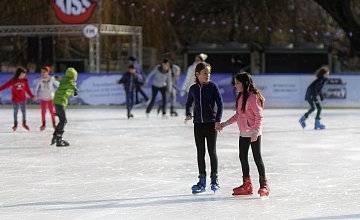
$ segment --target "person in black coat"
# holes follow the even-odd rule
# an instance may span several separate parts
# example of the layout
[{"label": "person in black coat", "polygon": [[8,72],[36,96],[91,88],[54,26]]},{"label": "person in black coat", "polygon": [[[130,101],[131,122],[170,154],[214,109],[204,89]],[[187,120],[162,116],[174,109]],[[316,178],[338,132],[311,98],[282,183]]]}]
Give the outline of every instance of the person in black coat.
[{"label": "person in black coat", "polygon": [[136,85],[140,83],[141,83],[141,79],[137,73],[136,74],[136,69],[134,65],[132,65],[132,64],[128,66],[128,68],[127,72],[123,74],[122,78],[117,82],[120,84],[124,84],[125,93],[126,95],[127,115],[128,118],[133,118],[133,114],[131,112],[132,109],[134,104],[134,94],[136,89]]}]

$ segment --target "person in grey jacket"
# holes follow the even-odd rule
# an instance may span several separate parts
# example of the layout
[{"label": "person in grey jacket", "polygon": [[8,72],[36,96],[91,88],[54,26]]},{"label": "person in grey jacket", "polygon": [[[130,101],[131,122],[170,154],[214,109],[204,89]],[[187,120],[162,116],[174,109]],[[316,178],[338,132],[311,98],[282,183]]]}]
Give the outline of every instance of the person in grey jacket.
[{"label": "person in grey jacket", "polygon": [[161,65],[157,65],[150,73],[146,79],[145,81],[145,85],[148,85],[150,79],[153,78],[152,83],[152,96],[151,100],[146,109],[146,114],[150,113],[155,102],[158,92],[160,91],[162,98],[162,109],[163,117],[166,117],[166,93],[169,93],[172,87],[172,79],[170,65],[169,60],[165,59],[162,63]]}]

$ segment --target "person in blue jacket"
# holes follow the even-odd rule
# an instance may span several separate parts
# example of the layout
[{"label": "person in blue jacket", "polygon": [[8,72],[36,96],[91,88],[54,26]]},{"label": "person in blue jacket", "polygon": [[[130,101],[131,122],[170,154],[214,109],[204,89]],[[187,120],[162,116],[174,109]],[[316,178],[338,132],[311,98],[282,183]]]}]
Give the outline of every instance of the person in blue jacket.
[{"label": "person in blue jacket", "polygon": [[321,67],[316,71],[316,75],[317,79],[312,82],[308,87],[306,92],[305,99],[309,103],[310,107],[310,109],[301,117],[299,121],[303,128],[307,127],[305,122],[309,115],[315,110],[315,105],[317,109],[317,113],[315,119],[315,129],[325,129],[325,125],[321,124],[320,122],[321,116],[320,118],[322,108],[320,100],[322,101],[323,99],[323,95],[322,97],[321,91],[328,78],[330,71],[327,67]]},{"label": "person in blue jacket", "polygon": [[[210,81],[210,77],[211,67],[209,63],[202,62],[197,64],[195,69],[196,83],[190,87],[186,104],[186,121],[193,119],[194,127],[194,134],[197,151],[197,158],[199,173],[199,182],[192,187],[192,193],[197,193],[204,192],[206,187],[205,149],[205,140],[207,143],[207,147],[210,159],[211,169],[211,190],[215,191],[219,188],[218,177],[218,160],[216,150],[216,145],[217,133],[221,128],[221,121],[223,109],[223,101],[218,87],[214,82]],[[216,109],[214,108],[216,103]]]}]

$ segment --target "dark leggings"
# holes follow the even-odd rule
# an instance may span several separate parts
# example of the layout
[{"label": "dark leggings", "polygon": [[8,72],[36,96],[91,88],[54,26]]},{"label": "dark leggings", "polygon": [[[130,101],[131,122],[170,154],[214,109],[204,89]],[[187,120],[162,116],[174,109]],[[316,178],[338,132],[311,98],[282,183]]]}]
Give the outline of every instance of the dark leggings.
[{"label": "dark leggings", "polygon": [[166,112],[166,90],[167,90],[166,86],[161,88],[154,86],[152,86],[152,97],[150,102],[146,109],[146,113],[150,113],[151,110],[155,102],[156,98],[157,95],[159,91],[160,91],[162,98],[162,111],[165,116]]},{"label": "dark leggings", "polygon": [[199,177],[206,177],[205,154],[206,150],[205,149],[205,139],[207,142],[207,147],[210,159],[211,169],[211,178],[215,178],[217,177],[218,167],[218,160],[216,150],[216,146],[217,132],[215,129],[215,123],[213,122],[211,123],[194,123],[194,131],[195,141],[197,149],[197,158],[199,173]]},{"label": "dark leggings", "polygon": [[62,137],[62,136],[64,132],[64,128],[67,122],[67,120],[65,112],[65,107],[61,105],[55,104],[55,109],[56,113],[55,113],[59,118],[59,122],[56,127],[53,135],[55,136]]},{"label": "dark leggings", "polygon": [[309,101],[308,102],[310,106],[310,109],[305,114],[305,118],[309,118],[308,117],[315,109],[315,105],[317,109],[317,113],[315,119],[321,120],[320,116],[322,108],[322,107],[319,101],[317,100],[315,101],[311,100]]},{"label": "dark leggings", "polygon": [[249,176],[249,170],[248,153],[250,145],[251,145],[251,147],[254,159],[255,162],[259,173],[259,176],[264,176],[265,178],[265,169],[263,161],[261,155],[261,136],[258,136],[258,137],[257,141],[253,142],[249,142],[251,141],[250,137],[241,137],[240,135],[239,142],[239,156],[242,168],[243,174],[244,178],[245,177]]}]

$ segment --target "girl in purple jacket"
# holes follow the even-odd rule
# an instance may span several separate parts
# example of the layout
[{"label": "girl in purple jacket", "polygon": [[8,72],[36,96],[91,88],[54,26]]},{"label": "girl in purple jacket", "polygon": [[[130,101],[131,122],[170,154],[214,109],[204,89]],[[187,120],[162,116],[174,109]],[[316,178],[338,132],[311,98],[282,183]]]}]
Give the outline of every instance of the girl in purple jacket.
[{"label": "girl in purple jacket", "polygon": [[245,72],[235,75],[235,86],[238,92],[236,104],[236,113],[229,119],[225,122],[221,123],[222,127],[232,124],[237,122],[240,131],[239,144],[239,156],[243,173],[243,185],[240,186],[233,189],[233,195],[249,195],[253,193],[253,189],[250,177],[249,170],[248,153],[250,145],[251,145],[253,156],[258,170],[259,176],[260,188],[257,192],[262,196],[268,196],[270,191],[265,174],[265,169],[261,154],[261,139],[262,129],[264,98],[260,92],[255,86],[251,77],[248,73]]}]

